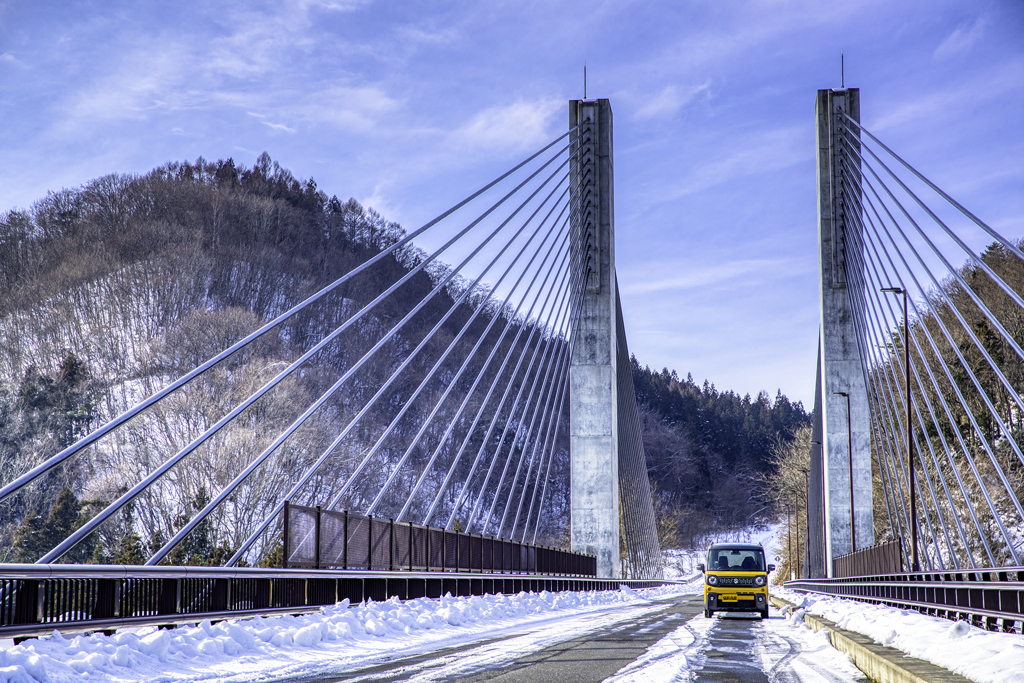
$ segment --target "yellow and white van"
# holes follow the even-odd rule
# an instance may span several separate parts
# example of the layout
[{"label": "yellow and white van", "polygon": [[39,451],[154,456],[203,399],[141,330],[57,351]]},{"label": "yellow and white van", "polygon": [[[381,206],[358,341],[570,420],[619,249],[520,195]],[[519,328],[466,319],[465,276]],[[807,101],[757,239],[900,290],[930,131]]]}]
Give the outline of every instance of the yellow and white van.
[{"label": "yellow and white van", "polygon": [[698,567],[704,574],[704,593],[705,617],[711,617],[714,612],[757,612],[762,620],[768,616],[768,573],[775,569],[774,565],[766,564],[764,550],[761,545],[720,543],[709,546],[706,566],[700,563]]}]

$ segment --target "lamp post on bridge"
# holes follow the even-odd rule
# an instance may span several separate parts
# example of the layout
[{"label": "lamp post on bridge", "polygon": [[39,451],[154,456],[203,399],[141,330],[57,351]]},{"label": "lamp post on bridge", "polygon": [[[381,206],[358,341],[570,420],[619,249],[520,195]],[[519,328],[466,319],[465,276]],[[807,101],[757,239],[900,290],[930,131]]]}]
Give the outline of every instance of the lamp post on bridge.
[{"label": "lamp post on bridge", "polygon": [[909,368],[910,364],[909,353],[909,339],[908,298],[906,289],[897,287],[881,288],[881,292],[903,295],[904,333],[904,374],[906,386],[906,443],[908,470],[908,480],[910,503],[911,527],[912,565],[911,569],[915,572],[920,571],[918,552],[917,516],[916,503],[916,478],[913,455],[911,399],[911,390]]},{"label": "lamp post on bridge", "polygon": [[850,397],[848,392],[834,392],[835,395],[846,397],[847,409],[848,452],[850,510],[851,534],[851,553],[856,552],[855,514],[854,514],[853,455],[852,426],[851,420]]}]

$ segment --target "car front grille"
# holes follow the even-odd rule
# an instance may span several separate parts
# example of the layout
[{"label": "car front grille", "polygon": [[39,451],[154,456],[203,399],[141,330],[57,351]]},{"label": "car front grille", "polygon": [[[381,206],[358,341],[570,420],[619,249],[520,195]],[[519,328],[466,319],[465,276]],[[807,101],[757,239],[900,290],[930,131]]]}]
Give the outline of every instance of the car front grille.
[{"label": "car front grille", "polygon": [[718,576],[718,586],[754,586],[754,577],[740,577]]}]

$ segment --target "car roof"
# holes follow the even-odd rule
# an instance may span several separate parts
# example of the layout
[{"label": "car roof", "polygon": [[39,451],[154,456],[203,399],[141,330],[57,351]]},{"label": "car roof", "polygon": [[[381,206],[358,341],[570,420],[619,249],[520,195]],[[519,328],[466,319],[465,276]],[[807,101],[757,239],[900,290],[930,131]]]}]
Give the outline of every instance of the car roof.
[{"label": "car roof", "polygon": [[708,550],[719,550],[723,549],[736,550],[759,550],[763,551],[763,547],[759,544],[722,543],[715,543],[710,546]]}]

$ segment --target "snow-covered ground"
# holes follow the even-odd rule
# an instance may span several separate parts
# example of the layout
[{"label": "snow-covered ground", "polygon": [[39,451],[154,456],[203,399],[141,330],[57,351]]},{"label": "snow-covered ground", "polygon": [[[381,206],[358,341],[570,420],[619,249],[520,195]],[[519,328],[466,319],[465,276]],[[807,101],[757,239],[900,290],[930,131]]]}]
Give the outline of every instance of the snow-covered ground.
[{"label": "snow-covered ground", "polygon": [[[66,638],[57,633],[16,646],[5,640],[0,648],[0,683],[60,683],[85,680],[176,683],[187,681],[251,681],[318,674],[370,665],[385,658],[414,654],[527,629],[534,631],[529,646],[537,647],[617,621],[632,618],[653,607],[650,601],[696,590],[691,587],[668,586],[654,589],[593,592],[533,593],[398,601],[349,605],[347,600],[310,615],[233,620],[211,625],[209,621],[168,630],[126,629],[108,637],[102,634]],[[515,653],[524,643],[509,651]]]},{"label": "snow-covered ground", "polygon": [[[797,680],[803,683],[841,683],[868,680],[846,655],[834,649],[824,633],[815,633],[805,626],[778,617],[779,613],[772,607],[772,620],[751,622],[750,627],[754,632],[753,664],[768,674],[770,680]],[[708,619],[700,615],[690,620],[647,649],[644,655],[609,679],[604,683],[685,683],[699,678],[701,669],[708,665],[709,659],[706,654],[716,629],[721,627],[723,617]]]},{"label": "snow-covered ground", "polygon": [[842,628],[869,636],[878,643],[901,650],[911,656],[928,661],[960,674],[977,683],[1024,683],[1024,635],[989,632],[962,621],[952,622],[942,618],[928,616],[912,610],[904,610],[826,596],[808,594],[781,589],[772,589],[774,593],[797,606],[790,618],[794,622],[801,620],[804,612],[824,617]]}]

